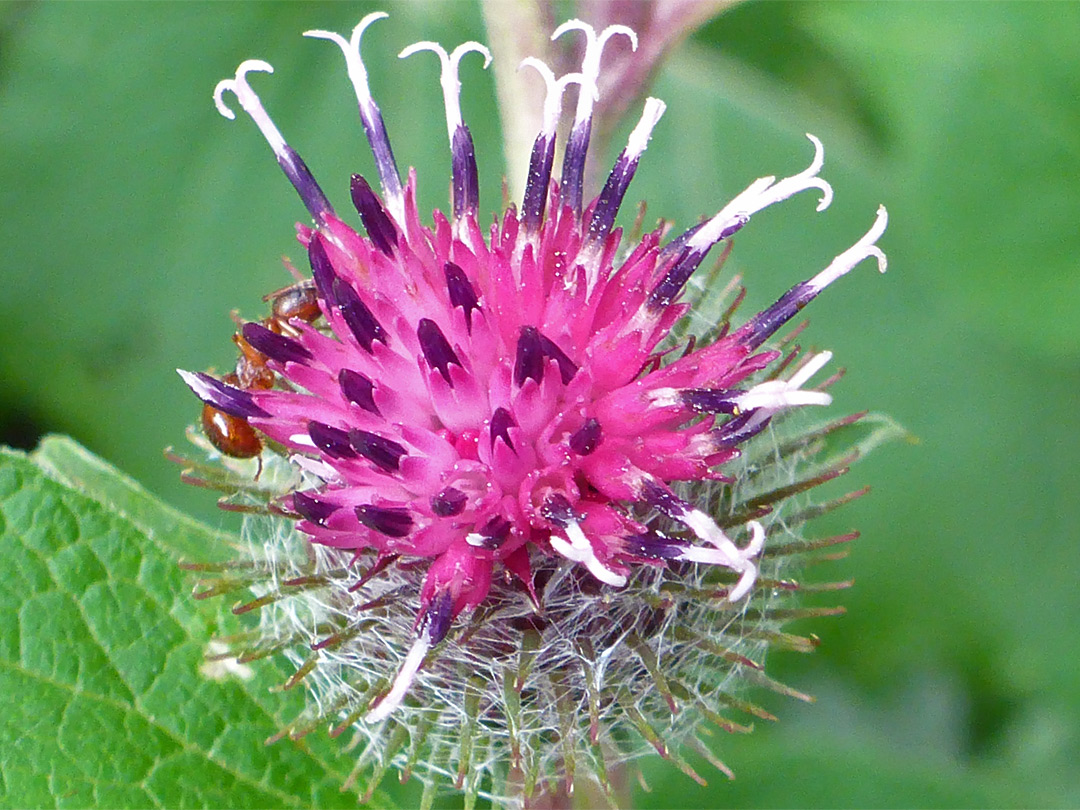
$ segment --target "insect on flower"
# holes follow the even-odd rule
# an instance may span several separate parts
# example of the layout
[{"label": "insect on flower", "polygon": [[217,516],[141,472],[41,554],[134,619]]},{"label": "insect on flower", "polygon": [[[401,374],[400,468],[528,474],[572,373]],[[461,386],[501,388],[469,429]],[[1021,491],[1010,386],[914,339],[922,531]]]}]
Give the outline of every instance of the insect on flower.
[{"label": "insect on flower", "polygon": [[[809,134],[814,159],[802,173],[757,179],[712,217],[666,242],[660,228],[627,245],[615,221],[665,103],[650,97],[598,196],[585,199],[584,179],[603,48],[616,35],[638,46],[635,33],[622,25],[599,32],[575,19],[557,28],[552,39],[576,32],[587,40],[581,70],[559,77],[538,59],[525,59],[547,86],[540,130],[519,209],[512,207],[486,231],[479,221],[477,160],[468,126],[460,113],[458,67],[469,53],[492,59],[483,44],[468,42],[449,52],[432,41],[406,47],[402,57],[433,51],[440,66],[451,161],[450,217],[437,212],[430,227],[417,213],[415,173],[403,182],[361,58],[359,41],[367,27],[385,14],[368,14],[347,39],[327,31],[307,31],[341,48],[373,155],[381,194],[354,174],[349,189],[365,235],[338,215],[301,158],[275,127],[248,79],[252,72],[273,72],[265,61],[247,60],[216,88],[216,106],[229,119],[231,92],[267,141],[310,215],[298,237],[308,254],[313,279],[273,297],[273,315],[244,325],[235,338],[241,352],[235,376],[179,372],[205,405],[270,438],[304,483],[276,502],[335,570],[370,563],[363,573],[348,574],[348,598],[381,582],[392,584],[339,610],[332,643],[311,638],[316,652],[361,635],[359,616],[414,605],[411,636],[404,647],[335,658],[365,669],[365,688],[324,715],[369,730],[419,709],[408,700],[440,644],[471,645],[498,679],[553,627],[561,648],[536,664],[546,681],[515,664],[503,698],[478,697],[470,711],[469,676],[461,675],[463,723],[478,735],[476,716],[502,714],[505,726],[487,740],[520,768],[530,731],[525,720],[550,704],[557,738],[572,739],[580,715],[596,745],[606,723],[633,729],[661,753],[671,753],[649,730],[635,687],[646,672],[670,709],[701,700],[719,685],[679,685],[679,631],[663,615],[679,592],[708,593],[709,606],[698,611],[702,625],[729,626],[748,601],[765,600],[778,584],[762,586],[768,507],[721,520],[712,496],[722,484],[738,483],[727,471],[777,417],[789,410],[830,404],[830,395],[809,385],[832,355],[825,351],[779,372],[773,335],[823,290],[860,263],[873,257],[884,272],[885,256],[876,245],[887,220],[882,206],[870,230],[825,269],[788,290],[776,303],[711,341],[676,349],[676,326],[688,315],[687,282],[716,245],[748,225],[751,216],[802,191],[816,191],[823,211],[833,198],[820,174],[824,156],[821,141]],[[564,91],[579,88],[560,179],[552,177]],[[484,642],[484,632],[504,632],[490,622],[509,604],[517,639]],[[666,638],[665,662],[672,661],[669,679],[661,671],[651,634]],[[573,780],[572,743],[554,747]],[[472,748],[458,750],[459,782],[467,776]],[[216,445],[226,456],[247,454],[251,443]],[[605,666],[623,681],[604,687]],[[531,779],[549,777],[536,758]],[[610,617],[597,615],[598,598],[610,607]],[[469,615],[483,616],[490,627],[479,628]]]}]

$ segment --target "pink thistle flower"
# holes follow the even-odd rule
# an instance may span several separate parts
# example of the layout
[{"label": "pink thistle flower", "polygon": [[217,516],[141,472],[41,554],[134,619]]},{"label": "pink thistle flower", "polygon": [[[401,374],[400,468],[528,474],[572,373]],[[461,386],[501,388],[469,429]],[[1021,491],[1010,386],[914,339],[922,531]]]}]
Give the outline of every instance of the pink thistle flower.
[{"label": "pink thistle flower", "polygon": [[[792,287],[772,305],[711,342],[677,349],[673,328],[687,315],[686,284],[710,251],[747,225],[754,213],[806,190],[819,193],[818,211],[829,206],[833,190],[820,176],[824,147],[812,134],[813,159],[805,170],[788,178],[760,177],[707,220],[666,242],[660,228],[627,245],[615,219],[665,103],[650,97],[598,197],[585,201],[583,185],[602,51],[611,36],[637,37],[624,26],[598,33],[581,21],[566,22],[552,37],[576,30],[588,38],[580,71],[557,78],[541,60],[527,59],[548,87],[541,128],[534,143],[523,199],[486,230],[479,221],[476,155],[459,103],[458,65],[472,51],[490,60],[486,47],[470,41],[450,52],[424,41],[402,50],[402,58],[432,50],[439,60],[451,156],[451,216],[436,212],[429,227],[417,213],[415,173],[401,180],[381,114],[370,92],[360,52],[361,35],[382,14],[370,14],[347,39],[327,31],[308,31],[307,36],[330,40],[342,49],[378,174],[380,195],[359,174],[351,178],[351,194],[364,234],[336,213],[298,154],[286,143],[248,82],[250,72],[273,70],[267,63],[249,59],[214,91],[222,115],[234,117],[223,96],[230,91],[260,129],[314,221],[297,229],[308,255],[320,316],[243,324],[242,337],[276,377],[273,387],[224,382],[204,373],[179,372],[204,403],[251,425],[287,455],[308,484],[280,500],[313,543],[376,559],[372,571],[418,563],[426,572],[419,587],[413,639],[388,686],[366,710],[366,723],[381,722],[401,706],[431,649],[443,640],[462,614],[485,604],[495,581],[512,581],[542,610],[532,574],[539,561],[566,558],[612,592],[624,587],[637,571],[681,563],[725,569],[734,575],[725,600],[735,604],[754,594],[767,529],[755,519],[727,531],[692,494],[696,483],[726,482],[725,467],[781,411],[830,404],[829,394],[807,386],[832,356],[826,352],[811,357],[787,377],[753,382],[781,356],[765,343],[821,291],[869,257],[886,266],[876,242],[887,226],[883,206],[867,234],[815,276]],[[552,177],[564,90],[572,83],[580,89],[559,180]]]}]

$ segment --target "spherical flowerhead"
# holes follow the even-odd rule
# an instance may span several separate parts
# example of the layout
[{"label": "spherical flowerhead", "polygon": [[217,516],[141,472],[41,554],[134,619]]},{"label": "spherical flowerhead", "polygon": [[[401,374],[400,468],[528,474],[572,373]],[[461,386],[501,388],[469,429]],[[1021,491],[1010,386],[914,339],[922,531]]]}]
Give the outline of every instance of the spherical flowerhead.
[{"label": "spherical flowerhead", "polygon": [[[628,756],[627,733],[671,756],[644,710],[652,705],[716,703],[701,674],[701,628],[712,623],[719,634],[750,609],[763,614],[778,580],[764,581],[761,559],[770,530],[768,500],[721,504],[722,484],[740,492],[739,458],[761,433],[790,410],[830,404],[829,394],[809,384],[832,356],[824,351],[790,366],[768,342],[816,295],[867,257],[886,265],[876,243],[887,223],[883,207],[866,235],[822,270],[737,327],[714,330],[707,341],[681,340],[686,284],[710,251],[745,226],[755,212],[807,189],[819,193],[819,211],[830,204],[833,189],[819,177],[824,148],[812,135],[813,158],[807,170],[789,178],[760,177],[710,218],[670,240],[660,228],[629,245],[614,222],[664,104],[651,97],[597,197],[586,201],[583,188],[602,51],[611,36],[637,37],[621,25],[600,32],[573,20],[553,34],[578,31],[587,39],[581,70],[558,78],[538,59],[524,61],[542,76],[548,90],[521,203],[484,229],[479,218],[476,155],[459,103],[458,65],[472,51],[490,60],[486,47],[470,41],[449,52],[433,42],[412,44],[401,57],[431,50],[439,59],[451,158],[451,213],[425,225],[417,211],[415,174],[402,181],[360,55],[360,38],[377,14],[364,18],[349,40],[331,32],[307,32],[342,48],[376,166],[381,194],[357,174],[349,187],[364,233],[338,216],[299,156],[283,139],[248,83],[249,72],[273,70],[265,62],[247,61],[214,94],[221,113],[232,118],[223,94],[230,91],[257,124],[312,217],[298,232],[312,276],[276,296],[270,317],[241,326],[237,372],[224,378],[180,372],[209,410],[208,435],[225,455],[279,457],[295,479],[272,503],[313,546],[282,575],[286,586],[324,589],[292,626],[309,627],[308,645],[334,666],[339,685],[324,690],[323,713],[375,741],[387,722],[415,737],[425,716],[448,722],[429,698],[450,678],[463,742],[454,755],[464,781],[476,739],[485,739],[488,771],[500,755],[535,783],[553,778],[555,766],[572,773],[579,717],[592,752]],[[553,176],[563,93],[576,84],[577,104],[558,179]],[[681,632],[668,611],[689,588],[699,604],[680,610],[697,624]],[[406,756],[384,746],[374,759],[409,769]],[[454,666],[440,668],[433,650],[460,654]],[[683,741],[696,723],[679,721],[668,731]],[[632,684],[644,676],[657,688],[651,697]],[[355,641],[376,628],[377,645]],[[352,665],[363,687],[340,672]]]}]

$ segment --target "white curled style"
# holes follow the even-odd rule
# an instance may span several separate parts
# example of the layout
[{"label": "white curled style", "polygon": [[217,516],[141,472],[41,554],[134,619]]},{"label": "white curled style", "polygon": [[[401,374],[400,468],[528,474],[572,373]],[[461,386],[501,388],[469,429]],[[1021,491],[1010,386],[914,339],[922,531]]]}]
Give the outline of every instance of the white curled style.
[{"label": "white curled style", "polygon": [[636,32],[624,25],[609,25],[598,35],[594,27],[578,19],[573,19],[565,22],[552,33],[550,40],[554,41],[570,30],[581,30],[586,36],[586,45],[581,68],[583,77],[582,86],[590,85],[593,92],[582,91],[579,96],[575,115],[574,126],[578,126],[591,118],[594,106],[598,98],[598,82],[603,51],[609,40],[616,35],[626,36],[630,41],[632,50],[637,51],[638,43]]},{"label": "white curled style", "polygon": [[877,211],[875,221],[867,233],[850,248],[835,258],[830,265],[807,282],[808,287],[816,293],[847,273],[864,260],[871,257],[876,258],[879,272],[884,273],[887,269],[887,258],[883,251],[876,245],[876,241],[883,235],[888,223],[888,212],[882,204]]},{"label": "white curled style", "polygon": [[833,400],[826,392],[802,390],[801,386],[805,385],[813,375],[831,360],[833,353],[826,351],[813,356],[788,380],[770,380],[754,386],[745,393],[735,397],[733,401],[742,412],[755,411],[763,418],[784,409],[808,405],[828,406]]},{"label": "white curled style", "polygon": [[627,578],[609,569],[598,559],[592,546],[579,525],[576,521],[570,521],[565,527],[566,539],[553,534],[549,539],[551,547],[562,556],[572,561],[582,563],[595,578],[605,584],[615,587],[621,587],[627,584]]},{"label": "white curled style", "polygon": [[543,113],[541,132],[546,138],[555,135],[562,109],[562,102],[566,87],[571,83],[578,84],[582,89],[581,93],[596,92],[593,86],[586,87],[584,74],[580,73],[569,73],[557,79],[548,65],[538,58],[532,57],[527,57],[520,63],[519,68],[532,67],[539,73],[546,85],[546,92]]},{"label": "white curled style", "polygon": [[256,124],[276,156],[281,157],[286,156],[286,143],[283,137],[266,112],[259,98],[247,81],[247,74],[252,71],[274,73],[274,68],[264,60],[250,59],[243,62],[238,66],[234,78],[221,80],[216,86],[213,94],[216,107],[221,115],[230,120],[235,120],[235,112],[224,102],[223,95],[225,91],[233,92],[243,109]]},{"label": "white curled style", "polygon": [[754,213],[805,190],[817,188],[822,194],[815,211],[822,212],[832,203],[833,193],[831,185],[818,176],[824,161],[824,150],[821,141],[812,134],[807,133],[807,137],[815,147],[815,154],[811,163],[803,172],[777,181],[775,176],[760,177],[733,199],[690,238],[687,246],[701,250],[716,242],[725,231],[749,219]]},{"label": "white curled style", "polygon": [[377,705],[368,712],[364,719],[366,723],[373,724],[385,719],[401,704],[432,645],[426,633],[421,632],[420,636],[415,640],[393,681],[390,691],[381,699]]},{"label": "white curled style", "polygon": [[338,45],[344,54],[349,78],[354,87],[358,102],[362,106],[369,110],[374,103],[370,90],[367,72],[361,57],[360,48],[362,36],[366,29],[374,22],[389,16],[386,12],[373,12],[366,15],[355,27],[348,41],[335,32],[320,30],[310,30],[303,33],[305,37],[329,40]]},{"label": "white curled style", "polygon": [[709,515],[698,509],[693,509],[678,518],[701,539],[709,543],[713,548],[688,547],[676,558],[692,562],[719,565],[740,573],[740,579],[727,597],[730,602],[737,602],[749,593],[757,579],[758,569],[754,560],[762,551],[765,538],[764,527],[757,521],[750,521],[747,525],[751,531],[751,540],[742,550],[728,537]]},{"label": "white curled style", "polygon": [[464,124],[461,113],[460,102],[461,83],[459,79],[459,69],[461,60],[466,53],[477,52],[485,57],[484,68],[488,67],[492,59],[491,53],[486,46],[474,41],[464,42],[448,54],[444,47],[437,43],[429,41],[421,41],[408,46],[400,52],[399,57],[403,59],[422,51],[432,51],[439,57],[441,65],[440,81],[443,93],[449,139],[452,145],[456,130]]}]

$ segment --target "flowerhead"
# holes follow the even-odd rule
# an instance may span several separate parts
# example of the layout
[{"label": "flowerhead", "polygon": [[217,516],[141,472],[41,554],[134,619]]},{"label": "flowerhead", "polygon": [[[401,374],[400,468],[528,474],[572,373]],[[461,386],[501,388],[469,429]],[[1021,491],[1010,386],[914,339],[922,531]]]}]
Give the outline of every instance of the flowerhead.
[{"label": "flowerhead", "polygon": [[[553,38],[575,33],[587,41],[580,70],[558,77],[537,58],[522,63],[542,76],[547,92],[522,201],[484,228],[478,208],[477,156],[460,105],[459,63],[473,52],[491,61],[486,47],[471,41],[450,51],[427,41],[404,48],[402,58],[430,51],[438,58],[451,165],[451,207],[427,225],[417,211],[415,173],[402,179],[360,55],[361,35],[382,14],[371,14],[346,38],[324,30],[306,32],[341,48],[375,163],[379,191],[357,174],[349,186],[362,230],[337,213],[298,154],[288,145],[249,84],[248,74],[273,68],[249,59],[214,91],[218,109],[231,119],[230,92],[261,130],[312,219],[297,230],[312,276],[274,299],[274,315],[241,326],[237,372],[224,378],[180,372],[210,412],[251,433],[253,451],[290,483],[273,493],[271,505],[296,526],[263,529],[311,544],[302,562],[259,561],[276,579],[268,594],[311,576],[320,595],[289,617],[323,666],[322,714],[379,746],[372,759],[409,770],[407,754],[388,749],[395,728],[416,740],[422,721],[440,728],[455,720],[463,741],[447,753],[464,781],[473,767],[493,772],[500,756],[539,784],[572,766],[579,735],[594,761],[606,746],[619,759],[629,756],[628,733],[672,756],[650,720],[653,704],[698,706],[692,721],[674,720],[666,733],[683,742],[719,699],[704,677],[701,660],[737,617],[766,613],[779,580],[764,576],[762,558],[775,525],[762,509],[740,509],[716,493],[747,492],[745,457],[788,412],[830,404],[817,379],[832,355],[823,351],[788,366],[773,342],[778,331],[823,290],[868,257],[886,263],[876,242],[887,225],[884,207],[865,236],[826,267],[735,328],[716,330],[707,341],[682,340],[681,326],[691,309],[686,285],[710,252],[748,224],[755,213],[807,190],[828,208],[833,189],[820,177],[824,147],[813,135],[810,166],[792,178],[759,177],[710,218],[669,239],[661,228],[630,244],[614,223],[665,104],[651,97],[598,195],[588,199],[584,181],[603,48],[612,37],[637,38],[622,25],[599,32],[575,19],[556,29]],[[565,90],[578,90],[559,176],[554,169]]]}]

